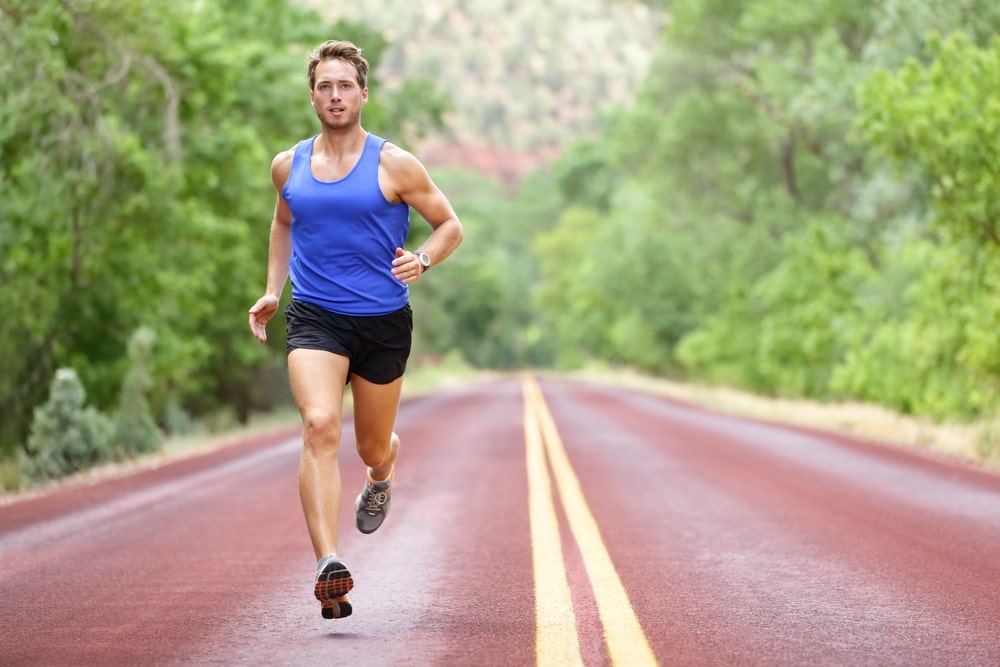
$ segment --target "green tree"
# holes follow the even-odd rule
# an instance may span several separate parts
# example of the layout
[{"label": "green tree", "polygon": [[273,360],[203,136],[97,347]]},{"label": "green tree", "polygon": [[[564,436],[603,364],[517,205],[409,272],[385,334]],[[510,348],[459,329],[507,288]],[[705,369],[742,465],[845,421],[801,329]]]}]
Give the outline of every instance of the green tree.
[{"label": "green tree", "polygon": [[978,47],[966,32],[956,32],[945,38],[933,37],[928,44],[929,63],[925,65],[912,57],[896,72],[880,69],[860,88],[859,97],[863,113],[859,119],[861,136],[906,170],[916,166],[931,188],[936,224],[947,231],[949,236],[971,236],[983,243],[1000,246],[1000,132],[1000,97],[995,93],[1000,87],[1000,36],[995,37],[987,47]]},{"label": "green tree", "polygon": [[852,349],[834,379],[837,389],[905,411],[942,418],[986,416],[997,408],[1000,385],[1000,344],[995,336],[1000,319],[1000,271],[997,267],[1000,256],[1000,177],[995,166],[1000,162],[1000,105],[995,92],[1000,84],[1000,38],[979,46],[972,32],[958,31],[945,38],[932,36],[927,40],[927,61],[911,58],[895,70],[879,69],[860,89],[859,135],[887,160],[896,173],[914,174],[924,186],[923,200],[932,213],[930,230],[900,237],[892,263],[885,268],[909,276],[898,296],[899,307],[888,313],[872,313],[854,334]]},{"label": "green tree", "polygon": [[[447,194],[463,223],[465,238],[461,247],[438,272],[433,269],[411,292],[415,321],[415,355],[443,355],[457,351],[469,363],[486,368],[509,368],[548,363],[552,356],[552,350],[535,315],[531,295],[539,273],[530,247],[537,230],[547,227],[559,201],[548,179],[539,174],[522,182],[515,198],[498,181],[475,173],[447,170],[434,174],[435,180]],[[409,244],[415,247],[428,226],[417,222]]]},{"label": "green tree", "polygon": [[[13,0],[0,5],[0,72],[5,83],[0,95],[0,241],[0,357],[0,399],[8,408],[0,425],[0,447],[8,452],[24,442],[33,408],[44,400],[47,379],[57,366],[75,367],[96,408],[113,412],[129,365],[127,332],[150,326],[158,341],[151,360],[150,411],[159,421],[169,405],[200,414],[229,409],[242,419],[274,393],[259,380],[283,362],[282,345],[261,346],[247,333],[245,311],[262,289],[274,193],[267,172],[271,157],[317,129],[308,102],[304,59],[314,45],[335,35],[370,43],[366,52],[375,67],[386,42],[362,25],[330,25],[295,3],[267,0],[236,2]],[[404,104],[376,91],[366,110],[374,131],[400,133],[398,141],[405,144],[417,127],[430,131],[439,125],[444,102],[438,90],[426,86]]]},{"label": "green tree", "polygon": [[[963,373],[988,387],[994,352],[979,328],[994,321],[992,303],[971,284],[993,284],[981,271],[963,282],[978,307],[966,311],[937,277],[919,275],[900,257],[914,243],[943,244],[927,224],[943,214],[950,234],[996,219],[994,183],[995,99],[990,40],[1000,26],[1000,8],[989,2],[822,1],[798,7],[779,0],[677,0],[671,3],[671,23],[635,104],[605,119],[605,132],[570,149],[556,169],[568,211],[550,237],[568,242],[540,243],[545,313],[566,319],[552,326],[561,348],[583,349],[585,356],[618,359],[655,371],[670,370],[679,359],[690,378],[733,383],[767,393],[817,397],[874,396],[863,383],[879,374],[868,351],[880,321],[923,322],[948,315],[962,333],[939,343],[927,326],[912,327],[914,346],[938,350],[926,357],[941,378],[931,399],[907,400],[908,408],[935,414],[981,410],[980,392],[969,391],[965,404],[941,398],[969,387],[955,375]],[[937,59],[934,29],[960,32],[965,45],[927,71],[919,64]],[[611,258],[598,264],[558,253],[567,249]],[[933,83],[960,68],[951,90]],[[915,290],[937,284],[927,302],[914,298]],[[585,332],[571,326],[583,310],[589,315]],[[963,244],[975,267],[991,265]],[[629,355],[623,341],[654,349]],[[888,152],[900,158],[892,168],[880,157]],[[974,155],[962,146],[990,146]],[[868,118],[855,133],[859,112]],[[942,267],[950,250],[940,245]]]}]

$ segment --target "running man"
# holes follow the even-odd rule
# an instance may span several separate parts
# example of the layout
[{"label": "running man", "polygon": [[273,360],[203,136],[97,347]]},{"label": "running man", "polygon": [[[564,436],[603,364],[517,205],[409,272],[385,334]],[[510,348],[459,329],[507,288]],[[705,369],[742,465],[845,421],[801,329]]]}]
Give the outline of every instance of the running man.
[{"label": "running man", "polygon": [[[463,228],[452,206],[414,155],[363,129],[360,115],[369,95],[367,86],[368,62],[351,42],[330,40],[318,46],[307,59],[310,100],[320,123],[320,133],[275,156],[270,175],[277,194],[269,241],[266,291],[249,310],[249,329],[262,342],[266,341],[266,325],[277,311],[286,280],[291,277],[292,299],[286,307],[288,367],[291,388],[305,430],[299,472],[300,497],[317,564],[314,590],[324,618],[343,618],[353,613],[347,594],[354,586],[353,576],[336,552],[342,491],[338,462],[345,386],[351,383],[357,452],[367,467],[367,478],[355,503],[356,527],[364,534],[375,532],[386,518],[400,440],[394,430],[413,331],[408,286],[445,259],[462,243]],[[416,251],[404,250],[411,206],[432,228],[431,234]]]}]

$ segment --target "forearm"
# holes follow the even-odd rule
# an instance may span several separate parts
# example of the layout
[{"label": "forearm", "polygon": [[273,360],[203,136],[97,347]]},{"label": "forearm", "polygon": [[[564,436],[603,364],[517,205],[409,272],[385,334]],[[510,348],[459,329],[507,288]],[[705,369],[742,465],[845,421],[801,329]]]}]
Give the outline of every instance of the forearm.
[{"label": "forearm", "polygon": [[271,226],[269,241],[267,280],[265,294],[274,296],[280,299],[288,276],[291,251],[291,242],[290,225],[274,220]]},{"label": "forearm", "polygon": [[442,263],[462,243],[464,232],[461,224],[457,218],[451,218],[436,226],[418,250],[430,256],[433,266]]}]

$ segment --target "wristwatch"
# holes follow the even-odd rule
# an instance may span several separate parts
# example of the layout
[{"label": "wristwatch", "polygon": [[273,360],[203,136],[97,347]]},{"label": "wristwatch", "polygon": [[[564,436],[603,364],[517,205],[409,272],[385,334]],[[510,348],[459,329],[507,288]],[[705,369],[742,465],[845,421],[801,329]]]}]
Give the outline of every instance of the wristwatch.
[{"label": "wristwatch", "polygon": [[422,269],[421,273],[427,271],[431,266],[431,262],[430,258],[426,253],[422,252],[417,252],[413,254],[415,254],[421,265]]}]

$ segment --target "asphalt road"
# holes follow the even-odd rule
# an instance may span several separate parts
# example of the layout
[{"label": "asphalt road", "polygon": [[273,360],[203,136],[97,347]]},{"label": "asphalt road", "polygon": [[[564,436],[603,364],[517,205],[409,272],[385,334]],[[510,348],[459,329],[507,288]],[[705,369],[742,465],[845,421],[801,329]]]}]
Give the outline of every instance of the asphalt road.
[{"label": "asphalt road", "polygon": [[347,424],[341,455],[345,492],[340,553],[356,580],[350,618],[324,621],[311,591],[314,563],[298,505],[297,480],[298,432],[273,432],[215,452],[121,478],[0,507],[0,664],[5,665],[893,665],[1000,665],[1000,476],[905,449],[825,432],[723,416],[661,397],[546,378],[509,377],[403,402],[397,427],[402,439],[391,513],[382,529],[368,537],[353,530],[352,505],[364,477]]}]

